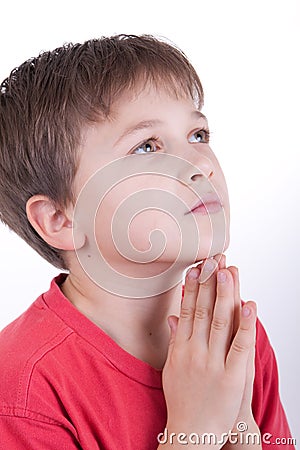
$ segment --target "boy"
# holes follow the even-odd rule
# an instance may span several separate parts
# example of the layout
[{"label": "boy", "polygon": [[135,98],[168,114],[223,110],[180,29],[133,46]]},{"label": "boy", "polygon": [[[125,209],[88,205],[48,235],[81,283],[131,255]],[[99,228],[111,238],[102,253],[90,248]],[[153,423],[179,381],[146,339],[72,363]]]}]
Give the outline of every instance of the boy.
[{"label": "boy", "polygon": [[[256,321],[255,302],[241,303],[237,267],[226,267],[224,251],[229,245],[229,201],[224,175],[210,147],[207,120],[201,112],[203,93],[199,78],[183,53],[171,45],[150,36],[131,36],[121,35],[62,47],[26,62],[12,72],[1,85],[0,134],[1,219],[52,264],[67,271],[54,279],[48,292],[40,296],[23,315],[3,330],[0,337],[0,443],[4,449],[143,449],[195,447],[239,448],[250,444],[243,441],[247,432],[252,438],[251,447],[260,448],[290,435],[286,418],[279,399],[276,361],[262,325]],[[187,273],[183,296],[181,283],[183,271],[194,263],[198,264]]]}]

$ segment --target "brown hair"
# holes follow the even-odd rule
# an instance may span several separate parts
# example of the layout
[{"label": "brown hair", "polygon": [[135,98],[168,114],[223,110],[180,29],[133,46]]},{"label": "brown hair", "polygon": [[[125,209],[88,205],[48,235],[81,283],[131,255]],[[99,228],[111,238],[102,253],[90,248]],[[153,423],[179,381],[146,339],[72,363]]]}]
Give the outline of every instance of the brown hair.
[{"label": "brown hair", "polygon": [[82,44],[67,44],[50,52],[43,52],[38,57],[30,59],[13,70],[8,78],[3,81],[0,90],[0,219],[21,237],[43,257],[56,267],[66,269],[62,251],[49,246],[32,227],[27,218],[26,211],[26,203],[31,196],[38,194],[47,195],[60,209],[75,201],[72,187],[78,164],[78,152],[84,125],[108,118],[114,101],[126,90],[134,89],[139,81],[154,83],[156,86],[171,89],[173,93],[183,92],[194,99],[198,108],[203,104],[203,90],[198,76],[184,54],[172,44],[149,35],[136,36],[123,34],[86,41]]}]

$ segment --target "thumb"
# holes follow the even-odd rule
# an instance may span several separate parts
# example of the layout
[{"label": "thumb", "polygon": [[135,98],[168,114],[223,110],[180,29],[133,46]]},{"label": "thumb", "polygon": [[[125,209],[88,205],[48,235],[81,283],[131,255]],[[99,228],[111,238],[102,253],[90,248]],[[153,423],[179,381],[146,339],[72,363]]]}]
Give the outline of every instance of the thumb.
[{"label": "thumb", "polygon": [[169,349],[168,353],[170,353],[170,351],[173,347],[174,345],[176,332],[179,318],[176,316],[169,316],[168,319],[168,324],[170,328],[170,334]]}]

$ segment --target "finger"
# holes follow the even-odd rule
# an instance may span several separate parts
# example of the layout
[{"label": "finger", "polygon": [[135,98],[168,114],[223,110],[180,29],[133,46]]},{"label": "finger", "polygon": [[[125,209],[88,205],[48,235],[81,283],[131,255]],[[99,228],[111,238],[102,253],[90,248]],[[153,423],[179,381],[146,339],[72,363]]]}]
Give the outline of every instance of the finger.
[{"label": "finger", "polygon": [[226,366],[230,371],[234,372],[239,371],[242,366],[246,367],[247,366],[250,350],[254,347],[255,343],[255,338],[256,308],[256,304],[253,302],[246,302],[241,311],[240,324],[237,332],[234,338],[227,356],[226,362]]},{"label": "finger", "polygon": [[193,332],[193,337],[199,344],[201,341],[202,349],[207,349],[209,337],[210,327],[216,296],[216,270],[218,266],[216,261],[212,258],[205,260],[201,270],[199,281],[200,284],[198,296],[196,304],[194,321]]},{"label": "finger", "polygon": [[255,372],[255,346],[250,348],[248,359],[246,373],[246,379],[244,391],[240,409],[239,412],[237,421],[248,417],[252,417],[252,407],[253,387]]},{"label": "finger", "polygon": [[251,406],[253,391],[253,387],[255,372],[255,346],[253,346],[250,350],[248,358],[247,367],[246,383],[245,387],[244,396],[245,407],[249,408],[249,412],[251,410]]},{"label": "finger", "polygon": [[209,343],[210,359],[215,366],[222,364],[224,366],[229,347],[232,334],[232,325],[234,309],[234,289],[232,275],[227,269],[218,270],[217,281],[217,290],[216,301],[211,324]]},{"label": "finger", "polygon": [[252,398],[253,390],[253,386],[255,374],[255,355],[256,349],[255,345],[256,339],[256,326],[254,326],[254,344],[251,348],[249,354],[247,366],[247,374],[245,392],[248,401],[251,407]]},{"label": "finger", "polygon": [[192,267],[186,274],[185,282],[184,295],[181,305],[180,313],[175,340],[182,341],[186,341],[191,337],[193,329],[193,324],[196,305],[197,298],[199,289],[199,284],[198,280],[200,273],[200,269],[197,267]]},{"label": "finger", "polygon": [[240,290],[239,275],[238,268],[234,266],[232,266],[228,267],[228,269],[231,273],[233,278],[234,286],[234,310],[233,331],[233,336],[235,336],[239,326],[241,309],[242,305],[240,295]]},{"label": "finger", "polygon": [[226,255],[224,254],[218,254],[214,256],[214,258],[218,264],[218,269],[220,270],[226,268]]},{"label": "finger", "polygon": [[178,317],[174,316],[169,316],[167,319],[170,330],[170,336],[168,348],[166,362],[165,360],[165,365],[169,364],[171,359],[175,342],[175,339],[178,321]]},{"label": "finger", "polygon": [[178,317],[174,316],[169,316],[168,318],[168,322],[170,329],[170,333],[169,348],[168,355],[172,350],[174,345],[176,332],[178,323]]}]

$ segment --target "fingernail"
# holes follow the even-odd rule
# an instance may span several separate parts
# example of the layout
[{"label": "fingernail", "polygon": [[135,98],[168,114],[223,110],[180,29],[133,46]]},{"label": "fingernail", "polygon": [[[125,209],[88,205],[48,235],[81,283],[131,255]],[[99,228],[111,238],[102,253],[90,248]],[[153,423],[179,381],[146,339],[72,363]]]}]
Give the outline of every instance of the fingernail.
[{"label": "fingernail", "polygon": [[245,306],[242,309],[242,315],[245,317],[249,317],[251,314],[251,309],[249,307]]},{"label": "fingernail", "polygon": [[201,270],[199,281],[200,284],[205,283],[212,275],[217,265],[216,261],[213,259],[210,259],[206,260]]},{"label": "fingernail", "polygon": [[192,268],[188,273],[188,275],[187,273],[189,279],[197,279],[199,276],[199,269],[195,268]]},{"label": "fingernail", "polygon": [[217,275],[218,282],[223,283],[226,281],[226,273],[224,272],[219,271]]},{"label": "fingernail", "polygon": [[206,260],[204,265],[203,268],[203,272],[209,272],[213,270],[216,266],[216,264],[215,260],[211,259],[207,259],[209,260]]},{"label": "fingernail", "polygon": [[223,254],[222,256],[222,260],[223,268],[227,267],[226,266],[226,255]]}]

